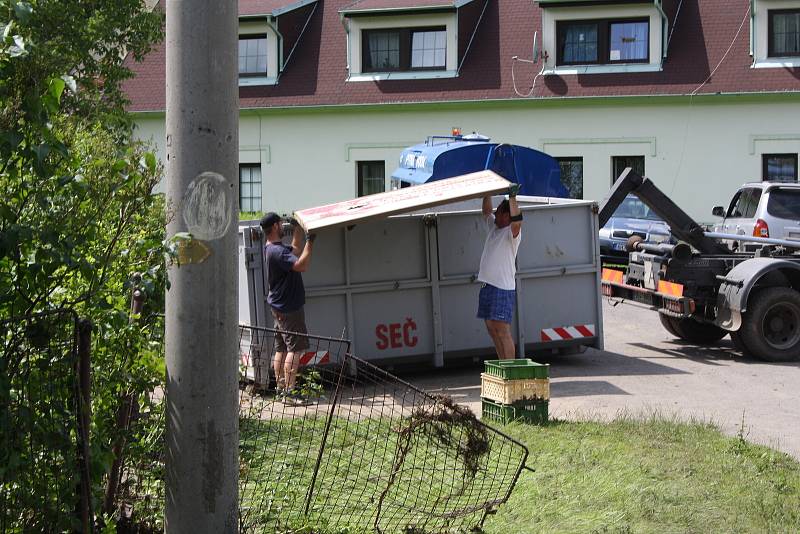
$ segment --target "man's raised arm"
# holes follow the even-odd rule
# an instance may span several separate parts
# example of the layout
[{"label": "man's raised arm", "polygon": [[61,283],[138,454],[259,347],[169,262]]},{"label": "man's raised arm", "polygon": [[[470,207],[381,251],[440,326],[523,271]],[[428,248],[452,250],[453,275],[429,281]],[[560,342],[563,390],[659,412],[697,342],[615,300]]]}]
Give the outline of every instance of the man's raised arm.
[{"label": "man's raised arm", "polygon": [[520,209],[517,202],[516,196],[519,191],[520,185],[515,183],[509,189],[509,212],[511,219],[511,229],[513,237],[515,238],[520,234],[522,223],[522,217]]},{"label": "man's raised arm", "polygon": [[491,215],[493,211],[492,200],[492,196],[484,196],[482,204],[482,212],[485,218]]}]

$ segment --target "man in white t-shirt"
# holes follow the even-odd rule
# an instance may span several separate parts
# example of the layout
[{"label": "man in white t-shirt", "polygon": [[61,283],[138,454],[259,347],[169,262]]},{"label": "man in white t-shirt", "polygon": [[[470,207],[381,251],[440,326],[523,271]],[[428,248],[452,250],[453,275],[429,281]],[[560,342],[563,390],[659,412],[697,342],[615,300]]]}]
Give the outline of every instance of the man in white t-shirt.
[{"label": "man in white t-shirt", "polygon": [[499,359],[515,359],[515,345],[511,332],[511,324],[516,303],[515,279],[516,271],[515,261],[521,238],[522,215],[516,200],[519,184],[512,184],[509,190],[509,198],[499,204],[493,215],[492,199],[489,195],[483,199],[482,210],[488,232],[481,258],[478,279],[482,284],[479,296],[479,303],[477,317],[484,320],[489,334],[493,340]]}]

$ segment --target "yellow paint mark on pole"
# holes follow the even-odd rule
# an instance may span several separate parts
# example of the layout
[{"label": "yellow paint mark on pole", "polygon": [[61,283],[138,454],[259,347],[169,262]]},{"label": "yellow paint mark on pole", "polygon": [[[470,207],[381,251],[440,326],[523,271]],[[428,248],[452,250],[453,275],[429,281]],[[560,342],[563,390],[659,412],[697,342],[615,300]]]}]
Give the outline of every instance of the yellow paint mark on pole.
[{"label": "yellow paint mark on pole", "polygon": [[199,264],[204,262],[211,254],[210,248],[202,241],[194,239],[189,240],[181,240],[178,244],[178,260],[180,265],[191,264]]}]

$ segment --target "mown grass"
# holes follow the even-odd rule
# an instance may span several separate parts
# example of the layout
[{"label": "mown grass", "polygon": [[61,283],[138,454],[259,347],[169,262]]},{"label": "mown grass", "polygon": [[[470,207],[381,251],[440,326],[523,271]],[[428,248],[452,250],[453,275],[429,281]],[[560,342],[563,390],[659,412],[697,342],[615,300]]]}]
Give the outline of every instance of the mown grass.
[{"label": "mown grass", "polygon": [[640,420],[626,416],[610,423],[587,422],[577,423],[554,422],[542,428],[516,424],[506,426],[504,430],[530,448],[529,464],[536,469],[536,473],[524,472],[509,501],[483,525],[486,533],[584,533],[627,532],[643,533],[770,532],[800,532],[800,464],[789,456],[771,449],[749,443],[740,437],[725,437],[713,425],[703,423],[685,424],[669,418],[655,416]]}]

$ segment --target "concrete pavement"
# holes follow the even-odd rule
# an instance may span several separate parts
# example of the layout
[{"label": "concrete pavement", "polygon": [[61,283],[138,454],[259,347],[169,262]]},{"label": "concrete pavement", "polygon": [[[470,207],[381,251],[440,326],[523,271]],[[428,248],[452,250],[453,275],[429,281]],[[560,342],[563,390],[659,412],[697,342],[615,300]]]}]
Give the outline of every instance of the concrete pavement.
[{"label": "concrete pavement", "polygon": [[[573,420],[612,418],[621,413],[646,414],[657,412],[686,420],[693,418],[716,423],[728,435],[737,435],[740,431],[750,441],[767,445],[800,458],[800,363],[769,363],[742,356],[727,337],[714,347],[697,347],[675,339],[662,328],[656,312],[628,305],[613,306],[604,302],[605,351],[591,349],[582,354],[570,356],[537,356],[535,360],[551,364],[551,395],[550,412],[552,416]],[[446,393],[480,413],[480,373],[483,365],[444,369],[406,377],[413,383],[431,393]]]}]

